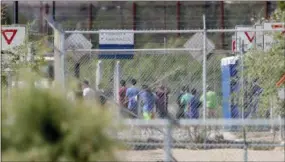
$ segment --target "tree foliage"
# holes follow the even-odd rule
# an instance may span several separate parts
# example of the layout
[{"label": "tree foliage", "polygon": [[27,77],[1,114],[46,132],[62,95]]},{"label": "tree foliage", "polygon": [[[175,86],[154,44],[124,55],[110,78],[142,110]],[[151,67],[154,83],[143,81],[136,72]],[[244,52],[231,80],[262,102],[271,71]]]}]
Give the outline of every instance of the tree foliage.
[{"label": "tree foliage", "polygon": [[[258,79],[258,83],[263,89],[263,91],[261,99],[262,107],[267,108],[269,107],[272,100],[277,100],[277,91],[276,84],[281,77],[285,74],[285,42],[284,37],[279,32],[276,34],[274,34],[274,38],[278,43],[273,45],[273,46],[270,50],[265,52],[257,50],[253,50],[246,54],[245,63],[246,69],[247,67],[246,74],[252,79]],[[272,21],[279,22],[285,22],[285,13],[284,2],[279,2],[279,8],[274,12]],[[283,105],[285,103],[281,103],[279,106],[278,113],[285,113]]]}]

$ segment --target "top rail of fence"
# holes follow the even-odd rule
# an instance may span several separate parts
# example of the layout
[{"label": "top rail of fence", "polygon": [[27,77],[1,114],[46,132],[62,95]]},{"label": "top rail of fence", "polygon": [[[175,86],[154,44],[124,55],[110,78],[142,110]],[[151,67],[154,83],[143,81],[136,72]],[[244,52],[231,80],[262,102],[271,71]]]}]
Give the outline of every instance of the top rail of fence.
[{"label": "top rail of fence", "polygon": [[277,29],[210,29],[202,30],[204,29],[185,30],[116,30],[91,30],[87,31],[81,30],[66,30],[65,33],[69,34],[73,33],[73,34],[77,33],[78,34],[91,34],[108,33],[127,33],[146,34],[161,34],[180,33],[194,33],[203,32],[205,31],[209,33],[226,32],[279,32],[277,31],[281,32],[285,30],[285,29],[281,28]]}]

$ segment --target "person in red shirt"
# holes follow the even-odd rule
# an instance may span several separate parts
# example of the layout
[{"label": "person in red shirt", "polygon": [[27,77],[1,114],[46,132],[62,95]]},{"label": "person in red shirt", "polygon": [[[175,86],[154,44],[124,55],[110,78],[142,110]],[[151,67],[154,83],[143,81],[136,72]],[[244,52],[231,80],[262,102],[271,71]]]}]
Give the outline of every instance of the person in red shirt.
[{"label": "person in red shirt", "polygon": [[168,101],[169,89],[166,87],[162,85],[160,85],[156,92],[157,99],[156,100],[156,109],[159,117],[162,118],[166,118],[168,113]]},{"label": "person in red shirt", "polygon": [[125,114],[124,111],[125,113],[124,109],[127,109],[128,103],[128,101],[126,95],[127,88],[126,86],[126,82],[125,80],[121,80],[120,83],[121,86],[119,90],[119,102],[121,109],[121,113],[122,115]]}]

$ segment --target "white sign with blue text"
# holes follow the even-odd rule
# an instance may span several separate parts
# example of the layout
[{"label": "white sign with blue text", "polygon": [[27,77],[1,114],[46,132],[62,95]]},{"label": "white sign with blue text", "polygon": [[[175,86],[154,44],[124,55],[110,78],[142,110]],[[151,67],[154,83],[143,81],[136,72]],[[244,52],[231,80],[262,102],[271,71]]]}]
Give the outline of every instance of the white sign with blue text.
[{"label": "white sign with blue text", "polygon": [[99,49],[106,50],[121,50],[119,51],[106,51],[102,52],[102,50],[99,54],[99,59],[132,59],[134,54],[134,52],[132,51],[123,51],[124,49],[131,50],[129,49],[134,49],[134,34],[132,31],[128,30],[100,30],[99,35]]}]

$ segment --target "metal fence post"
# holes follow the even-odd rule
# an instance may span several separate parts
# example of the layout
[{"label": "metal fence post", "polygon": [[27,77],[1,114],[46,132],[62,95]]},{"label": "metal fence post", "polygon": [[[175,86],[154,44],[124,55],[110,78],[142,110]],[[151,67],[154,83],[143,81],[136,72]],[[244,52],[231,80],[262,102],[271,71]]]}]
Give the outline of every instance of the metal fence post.
[{"label": "metal fence post", "polygon": [[[207,72],[206,69],[206,62],[207,56],[206,58],[207,42],[207,37],[206,22],[206,18],[204,14],[203,17],[203,31],[204,29],[203,34],[203,72],[202,76],[203,80],[203,119],[205,122],[207,114],[206,105],[207,101],[205,100],[207,100],[206,93],[207,89],[206,88],[207,85],[206,84],[207,80],[206,82],[207,77],[206,79]],[[204,144],[204,148],[206,148],[207,134],[207,127],[205,124],[205,131]]]},{"label": "metal fence post", "polygon": [[[113,89],[114,94],[114,98],[117,104],[118,102],[119,104],[119,91],[121,76],[121,71],[120,62],[121,61],[117,60],[115,65],[114,74],[114,91]],[[120,118],[120,108],[118,109],[117,107],[116,110],[114,110],[118,118],[119,116]]]},{"label": "metal fence post", "polygon": [[244,149],[243,147],[244,151],[244,162],[248,162],[248,144],[246,138],[246,130],[244,124],[243,126],[243,131],[244,145]]},{"label": "metal fence post", "polygon": [[64,48],[65,42],[65,35],[62,31],[60,34],[61,39],[60,37],[60,46],[61,56],[60,54],[61,58],[61,73],[62,77],[61,79],[61,83],[64,89],[66,88],[65,81],[65,46]]},{"label": "metal fence post", "polygon": [[243,56],[245,53],[244,40],[242,40],[240,45],[241,45],[240,51],[241,67],[241,93],[242,97],[241,100],[242,112],[241,116],[243,120],[244,118],[245,111],[244,107],[245,109],[244,99],[245,95],[244,82],[244,58]]},{"label": "metal fence post", "polygon": [[60,31],[60,30],[56,28],[52,28],[54,29],[54,75],[55,81],[57,84],[61,84],[64,88],[65,84],[64,78],[65,73],[64,64],[65,59],[64,48],[64,38],[65,34]]},{"label": "metal fence post", "polygon": [[102,69],[102,64],[103,66],[102,61],[103,60],[99,60],[97,63],[96,72],[96,84],[95,82],[96,86],[96,90],[99,91],[100,89],[100,85],[102,77],[102,71],[101,73]]},{"label": "metal fence post", "polygon": [[[240,44],[241,46],[240,50],[241,60],[241,94],[242,96],[241,100],[242,112],[241,116],[242,114],[242,119],[244,120],[245,109],[243,108],[245,108],[244,99],[245,95],[244,82],[244,60],[243,56],[245,53],[244,40],[242,40]],[[243,123],[242,128],[243,128],[244,148],[244,162],[247,162],[248,160],[248,144],[246,138],[246,129]]]},{"label": "metal fence post", "polygon": [[172,121],[169,119],[167,119],[166,129],[164,141],[164,147],[165,157],[165,161],[168,162],[172,161],[172,155],[171,151],[172,147],[171,149],[172,145]]},{"label": "metal fence post", "polygon": [[114,98],[117,103],[119,102],[119,97],[118,95],[119,89],[120,75],[121,77],[120,70],[120,61],[116,61],[114,72],[114,92],[113,90],[114,94]]},{"label": "metal fence post", "polygon": [[280,141],[285,142],[285,125],[281,123],[283,122],[281,121],[284,121],[285,120],[284,116],[280,115],[279,116],[280,125],[279,123],[280,136],[279,134],[280,138]]},{"label": "metal fence post", "polygon": [[203,30],[204,28],[203,37],[203,43],[204,41],[203,46],[203,119],[206,120],[206,99],[207,101],[206,94],[206,59],[207,59],[206,55],[207,45],[206,47],[207,41],[206,43],[207,39],[206,41],[207,38],[206,33],[207,35],[206,26],[206,18],[204,14],[203,17]]}]

